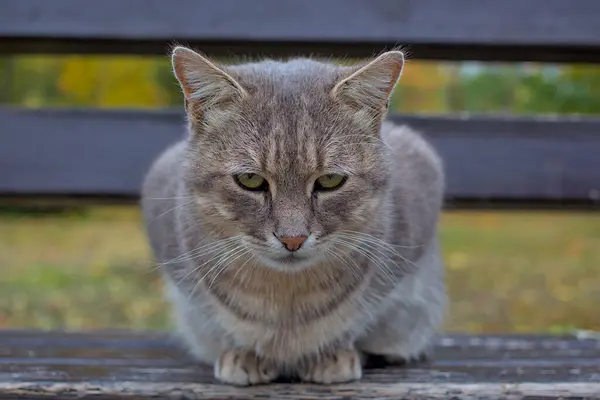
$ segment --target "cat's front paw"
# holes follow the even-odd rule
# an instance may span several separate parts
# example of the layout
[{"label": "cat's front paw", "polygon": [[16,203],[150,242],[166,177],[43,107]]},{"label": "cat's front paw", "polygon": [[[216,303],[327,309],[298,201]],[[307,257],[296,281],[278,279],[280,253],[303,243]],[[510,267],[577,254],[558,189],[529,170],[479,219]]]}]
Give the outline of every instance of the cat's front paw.
[{"label": "cat's front paw", "polygon": [[362,375],[361,355],[354,349],[339,349],[328,354],[324,354],[317,359],[307,360],[305,364],[301,368],[299,375],[301,380],[308,382],[327,384],[347,382],[360,379]]},{"label": "cat's front paw", "polygon": [[215,378],[224,383],[243,386],[262,384],[269,383],[278,377],[278,370],[274,364],[259,357],[252,351],[237,349],[232,349],[223,351],[214,366],[214,370]]}]

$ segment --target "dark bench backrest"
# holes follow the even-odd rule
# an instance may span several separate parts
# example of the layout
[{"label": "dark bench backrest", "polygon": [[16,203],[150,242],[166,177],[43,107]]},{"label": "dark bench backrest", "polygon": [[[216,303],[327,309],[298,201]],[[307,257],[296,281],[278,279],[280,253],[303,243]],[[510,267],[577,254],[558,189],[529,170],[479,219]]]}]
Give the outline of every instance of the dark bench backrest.
[{"label": "dark bench backrest", "polygon": [[[505,0],[499,1],[463,0],[312,0],[287,2],[279,0],[214,0],[104,0],[90,3],[77,0],[3,0],[0,6],[0,54],[47,53],[108,54],[165,54],[173,42],[183,42],[212,55],[257,55],[286,56],[298,54],[368,56],[399,44],[407,44],[412,59],[580,62],[600,63],[600,3],[596,0]],[[579,205],[595,207],[600,203],[600,119],[571,117],[567,118],[498,116],[394,116],[390,118],[416,126],[433,142],[445,160],[448,178],[447,200],[450,205]],[[29,110],[0,107],[0,195],[55,195],[136,198],[145,169],[162,149],[183,134],[184,121],[181,111]]]}]

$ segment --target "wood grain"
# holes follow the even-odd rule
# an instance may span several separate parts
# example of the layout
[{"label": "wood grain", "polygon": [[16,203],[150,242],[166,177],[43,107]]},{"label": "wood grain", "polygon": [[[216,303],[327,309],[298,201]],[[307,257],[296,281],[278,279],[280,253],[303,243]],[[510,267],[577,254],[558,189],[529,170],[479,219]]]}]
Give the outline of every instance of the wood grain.
[{"label": "wood grain", "polygon": [[[398,123],[405,123],[423,132],[444,159],[447,178],[446,198],[449,206],[497,206],[503,203],[554,203],[561,206],[575,203],[600,210],[600,119],[572,117],[556,118],[551,117],[469,116],[418,116],[399,115],[390,117]],[[154,158],[165,148],[185,135],[184,117],[180,111],[86,110],[31,110],[0,107],[0,119],[3,124],[0,135],[0,195],[59,195],[136,198],[144,176]]]},{"label": "wood grain", "polygon": [[164,334],[131,332],[84,333],[0,331],[0,398],[91,398],[95,399],[112,398],[133,399],[144,398],[197,399],[253,399],[262,398],[285,399],[449,399],[600,399],[600,341],[596,339],[579,339],[568,337],[534,336],[483,336],[449,335],[439,338],[434,359],[428,363],[403,367],[368,368],[362,381],[343,385],[323,386],[283,382],[271,385],[248,388],[237,388],[218,384],[214,379],[210,367],[199,365],[189,358],[175,339]]},{"label": "wood grain", "polygon": [[510,0],[482,2],[478,0],[308,0],[298,1],[262,0],[171,0],[168,5],[162,0],[104,0],[83,5],[79,0],[3,0],[0,15],[0,53],[98,53],[165,54],[169,45],[174,42],[184,42],[213,55],[251,54],[288,55],[306,54],[370,56],[387,47],[409,44],[411,57],[432,59],[591,62],[600,61],[600,25],[598,21],[600,3],[595,0],[577,0],[575,7],[565,0]]}]

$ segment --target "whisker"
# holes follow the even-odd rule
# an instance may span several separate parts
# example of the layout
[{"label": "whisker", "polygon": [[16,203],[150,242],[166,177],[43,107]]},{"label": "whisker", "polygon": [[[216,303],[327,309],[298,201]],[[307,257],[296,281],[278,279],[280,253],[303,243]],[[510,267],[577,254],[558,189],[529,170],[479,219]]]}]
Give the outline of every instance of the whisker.
[{"label": "whisker", "polygon": [[[215,270],[219,268],[222,263],[226,261],[226,259],[236,252],[240,249],[245,250],[239,243],[234,243],[232,246],[222,251],[222,253],[212,258],[214,259],[217,258],[218,260],[214,262],[214,263],[209,269],[199,280],[201,282],[210,274]],[[202,265],[203,266],[209,263],[211,259]]]},{"label": "whisker", "polygon": [[231,242],[234,242],[239,239],[239,235],[225,239],[223,239],[217,242],[207,244],[203,246],[200,246],[169,261],[161,264],[166,265],[175,262],[181,262],[196,259],[202,256],[210,253],[217,249],[221,246],[223,246]]},{"label": "whisker", "polygon": [[379,267],[389,280],[390,282],[394,282],[394,277],[393,273],[386,264],[385,261],[368,249],[364,249],[355,243],[345,240],[341,240],[338,238],[332,239],[332,243],[333,242],[343,245],[348,248],[357,252],[365,257],[370,261],[374,263],[378,267]]},{"label": "whisker", "polygon": [[358,281],[359,280],[361,279],[360,271],[360,267],[356,262],[354,259],[350,258],[348,259],[356,266],[356,270],[351,266],[349,266],[343,256],[336,253],[332,248],[329,248],[324,251],[329,254],[336,258],[337,260],[341,262],[343,267],[348,269]]},{"label": "whisker", "polygon": [[150,272],[154,271],[169,265],[182,262],[193,260],[218,250],[223,246],[232,241],[234,241],[242,236],[240,235],[231,237],[225,239],[221,239],[215,242],[209,243],[205,245],[197,247],[191,250],[162,263],[158,263]]},{"label": "whisker", "polygon": [[146,197],[145,200],[177,200],[186,199],[184,200],[191,199],[195,199],[195,197],[193,196],[182,196],[178,197]]},{"label": "whisker", "polygon": [[196,200],[190,200],[190,201],[177,205],[162,213],[157,216],[150,221],[149,220],[148,225],[153,223],[157,220],[165,215],[166,215],[171,212],[182,207],[184,207],[194,202]]},{"label": "whisker", "polygon": [[212,279],[208,286],[210,288],[211,288],[218,278],[218,276],[238,259],[246,254],[250,251],[242,247],[242,250],[237,252],[223,260],[222,263],[223,266],[219,269]]},{"label": "whisker", "polygon": [[[250,257],[255,259],[254,260],[253,264],[249,267],[249,270],[247,274],[246,275],[246,279],[250,279],[248,278],[251,277],[258,264],[258,263],[260,260],[259,258],[253,255]],[[243,284],[245,288],[247,285],[246,286],[246,281],[245,279],[242,283],[242,286]]]},{"label": "whisker", "polygon": [[[220,254],[216,257],[214,258],[218,258],[218,260],[215,264],[211,266],[207,272],[203,274],[201,278],[197,280],[190,294],[188,299],[192,298],[196,290],[206,277],[219,266],[221,261],[226,257],[228,256],[234,251],[240,247],[239,245],[238,245],[224,253],[225,254]],[[203,264],[203,266],[207,264],[211,261],[211,260]],[[200,268],[194,268],[197,272]]]},{"label": "whisker", "polygon": [[366,233],[357,231],[347,230],[343,230],[337,233],[338,234],[348,234],[353,235],[359,237],[367,237],[377,241],[390,247],[391,248],[419,248],[424,246],[422,245],[402,245],[392,244],[385,241],[373,235]]},{"label": "whisker", "polygon": [[[196,266],[178,281],[177,284],[181,284],[184,280],[192,274],[198,271],[215,259],[220,259],[221,256],[222,258],[222,253],[218,253],[208,260],[204,262],[204,263],[197,266]],[[237,244],[235,243],[231,243],[226,246],[220,248],[215,251],[223,252],[228,251],[232,249],[236,248]]]},{"label": "whisker", "polygon": [[248,257],[246,261],[239,267],[231,279],[234,282],[237,276],[247,263],[251,260],[255,259],[255,255],[250,251],[250,257]]},{"label": "whisker", "polygon": [[395,264],[397,264],[395,260],[388,254],[385,252],[388,252],[397,257],[402,261],[410,265],[415,266],[415,264],[399,253],[392,248],[386,247],[381,243],[374,241],[363,240],[365,239],[363,238],[348,237],[340,236],[346,240],[362,246],[367,247],[370,251],[378,253],[386,257],[390,261]]},{"label": "whisker", "polygon": [[[359,241],[357,242],[368,244],[370,248],[374,249],[378,246],[382,247],[394,254],[404,262],[416,268],[416,264],[401,254],[390,244],[374,236],[370,235],[363,237],[360,235],[356,235],[352,236],[343,234],[338,234],[338,236],[343,237],[348,240]],[[381,250],[378,251],[382,252]]]}]

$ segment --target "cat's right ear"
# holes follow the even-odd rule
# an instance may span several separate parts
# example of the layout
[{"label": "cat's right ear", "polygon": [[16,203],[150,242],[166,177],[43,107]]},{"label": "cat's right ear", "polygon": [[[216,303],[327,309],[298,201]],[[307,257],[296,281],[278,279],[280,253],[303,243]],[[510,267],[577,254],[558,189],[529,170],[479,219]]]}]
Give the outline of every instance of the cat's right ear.
[{"label": "cat's right ear", "polygon": [[383,115],[387,110],[389,99],[396,84],[400,77],[404,64],[404,54],[398,50],[392,50],[384,53],[370,62],[366,64],[348,68],[350,73],[335,85],[332,91],[332,95],[359,109],[367,110],[376,115]]},{"label": "cat's right ear", "polygon": [[179,82],[184,94],[188,113],[204,112],[211,108],[218,106],[247,95],[246,91],[239,82],[223,69],[205,57],[188,48],[181,46],[176,46],[172,52],[172,63],[174,74]]}]

